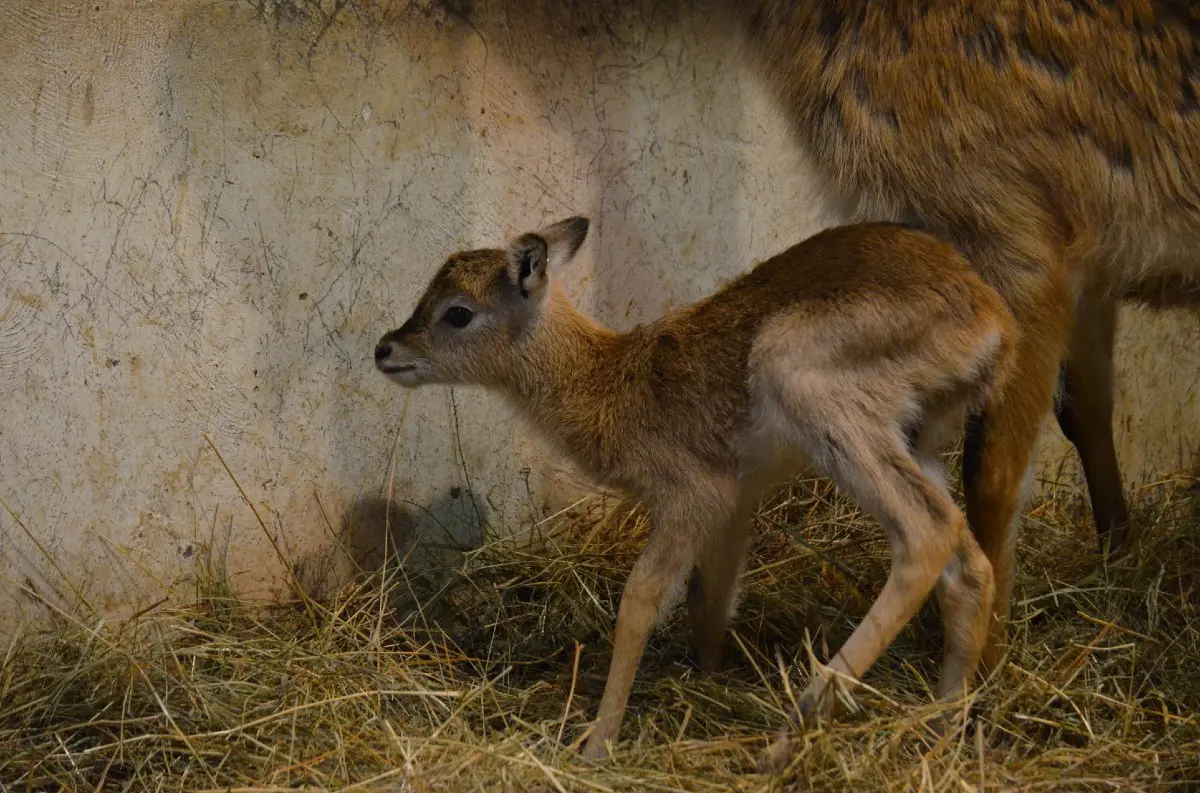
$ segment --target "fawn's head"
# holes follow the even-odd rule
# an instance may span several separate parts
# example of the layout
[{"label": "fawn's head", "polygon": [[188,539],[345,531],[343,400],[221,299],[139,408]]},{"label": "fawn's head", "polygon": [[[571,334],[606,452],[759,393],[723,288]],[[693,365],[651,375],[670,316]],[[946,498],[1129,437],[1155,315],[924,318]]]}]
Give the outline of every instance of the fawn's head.
[{"label": "fawn's head", "polygon": [[590,222],[584,217],[571,217],[532,233],[522,234],[511,241],[506,249],[484,249],[461,252],[449,257],[432,279],[408,320],[399,328],[382,336],[375,350],[376,367],[399,385],[414,387],[427,384],[487,384],[505,371],[522,338],[539,323],[545,313],[549,288],[548,271],[569,261],[583,244]]}]

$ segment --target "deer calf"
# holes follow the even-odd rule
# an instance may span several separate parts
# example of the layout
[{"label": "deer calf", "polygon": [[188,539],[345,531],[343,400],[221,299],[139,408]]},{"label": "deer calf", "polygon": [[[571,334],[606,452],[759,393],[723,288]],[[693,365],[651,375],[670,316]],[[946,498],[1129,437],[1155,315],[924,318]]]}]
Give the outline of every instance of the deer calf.
[{"label": "deer calf", "polygon": [[[441,266],[405,324],[381,338],[375,352],[376,367],[400,385],[473,384],[501,391],[586,471],[643,502],[652,514],[653,531],[626,584],[617,615],[610,674],[584,755],[597,759],[616,738],[645,643],[659,618],[680,599],[689,577],[693,640],[703,669],[715,669],[748,542],[752,513],[765,489],[809,465],[833,480],[881,523],[893,547],[892,567],[882,592],[827,669],[847,687],[864,674],[936,587],[946,626],[940,694],[951,699],[970,683],[984,645],[993,595],[992,569],[943,483],[940,453],[962,428],[967,411],[981,408],[1009,371],[1015,324],[998,294],[986,286],[952,247],[924,233],[893,224],[867,224],[826,230],[759,265],[707,299],[624,334],[605,329],[578,312],[549,274],[572,259],[587,235],[588,220],[576,217],[515,238],[506,249],[473,250],[453,255]],[[831,712],[830,679],[816,674],[800,699],[800,720]]]}]

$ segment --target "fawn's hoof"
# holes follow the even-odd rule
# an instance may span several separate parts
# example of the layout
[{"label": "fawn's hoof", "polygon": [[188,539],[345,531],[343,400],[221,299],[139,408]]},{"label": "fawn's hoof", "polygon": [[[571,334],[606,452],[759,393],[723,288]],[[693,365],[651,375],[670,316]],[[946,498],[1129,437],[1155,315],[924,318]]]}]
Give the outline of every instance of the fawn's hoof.
[{"label": "fawn's hoof", "polygon": [[966,704],[947,695],[943,694],[939,699],[942,709],[927,722],[927,726],[939,740],[947,738],[959,730],[965,730],[976,721],[975,705],[971,703]]},{"label": "fawn's hoof", "polygon": [[761,774],[777,775],[782,773],[788,766],[794,753],[794,749],[791,738],[787,732],[781,732],[773,743],[760,755],[757,765],[757,772]]},{"label": "fawn's hoof", "polygon": [[[827,719],[832,715],[834,698],[827,690],[825,686],[817,686],[805,691],[798,701],[798,709],[791,718],[795,731],[802,731],[813,728],[821,719]],[[783,731],[778,734],[775,741],[760,756],[757,767],[758,772],[764,774],[778,774],[783,772],[789,764],[794,753],[794,743],[789,732]]]},{"label": "fawn's hoof", "polygon": [[817,680],[804,691],[798,701],[798,711],[793,718],[798,727],[810,728],[823,720],[827,721],[833,716],[836,703],[836,697],[832,687],[822,681]]},{"label": "fawn's hoof", "polygon": [[608,751],[604,740],[594,733],[584,745],[580,752],[581,756],[586,759],[596,761],[602,761],[608,757]]},{"label": "fawn's hoof", "polygon": [[954,728],[955,717],[953,711],[944,711],[934,716],[927,725],[939,740],[945,738],[953,732]]}]

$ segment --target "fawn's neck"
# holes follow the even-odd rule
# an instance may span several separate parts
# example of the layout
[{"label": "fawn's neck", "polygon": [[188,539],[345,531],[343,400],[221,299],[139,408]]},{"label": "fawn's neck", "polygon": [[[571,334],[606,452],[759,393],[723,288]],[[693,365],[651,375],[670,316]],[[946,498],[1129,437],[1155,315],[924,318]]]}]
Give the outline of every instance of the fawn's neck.
[{"label": "fawn's neck", "polygon": [[[568,297],[552,284],[545,312],[541,320],[521,345],[522,364],[503,386],[508,394],[544,432],[563,445],[587,467],[601,469],[606,467],[601,458],[609,421],[619,418],[612,409],[619,395],[629,390],[626,384],[614,382],[611,373],[621,358],[629,336],[600,325],[576,309]],[[597,474],[607,474],[605,470],[593,470]]]}]

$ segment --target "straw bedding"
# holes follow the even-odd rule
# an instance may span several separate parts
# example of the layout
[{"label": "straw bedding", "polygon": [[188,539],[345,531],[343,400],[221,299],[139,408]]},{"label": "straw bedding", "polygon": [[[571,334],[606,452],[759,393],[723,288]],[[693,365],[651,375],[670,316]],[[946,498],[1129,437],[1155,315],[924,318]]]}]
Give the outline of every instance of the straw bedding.
[{"label": "straw bedding", "polygon": [[602,692],[619,589],[649,529],[644,514],[630,505],[585,508],[455,557],[397,559],[328,597],[269,607],[231,597],[218,558],[207,558],[193,602],[168,604],[118,625],[61,617],[25,633],[8,648],[0,666],[0,791],[80,790],[719,791],[1200,790],[1200,495],[1195,477],[1181,476],[1142,491],[1136,513],[1142,536],[1136,553],[1114,560],[1094,551],[1094,533],[1078,498],[1053,495],[1031,506],[1022,533],[1010,660],[958,707],[966,723],[940,741],[926,726],[938,709],[930,701],[941,641],[935,605],[929,604],[867,676],[851,710],[807,734],[789,770],[781,779],[754,774],[754,759],[784,722],[788,703],[808,678],[811,657],[826,659],[861,617],[886,575],[888,549],[878,528],[822,481],[797,482],[764,503],[722,676],[703,680],[693,665],[681,609],[655,634],[643,659],[616,755],[606,764],[589,764],[574,753]]}]

